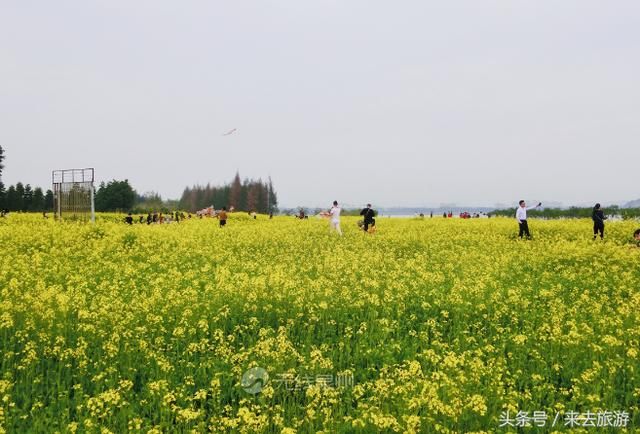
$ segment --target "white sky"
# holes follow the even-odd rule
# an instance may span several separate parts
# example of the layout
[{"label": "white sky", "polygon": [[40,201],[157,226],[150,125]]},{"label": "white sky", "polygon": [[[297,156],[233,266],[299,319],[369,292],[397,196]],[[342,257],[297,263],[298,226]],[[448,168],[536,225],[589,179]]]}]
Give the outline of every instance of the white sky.
[{"label": "white sky", "polygon": [[[457,202],[476,206],[515,202],[520,198],[568,203],[622,201],[640,198],[640,1],[541,0],[397,1],[357,0],[147,1],[91,0],[65,1],[0,0],[0,144],[6,149],[5,185],[19,181],[49,187],[51,169],[95,166],[99,180],[128,178],[139,192],[154,191],[177,199],[187,184],[229,182],[238,168],[243,177],[272,177],[282,205],[326,205],[334,199],[357,206],[369,201],[379,206],[422,205]],[[221,136],[234,127],[236,134]]]}]

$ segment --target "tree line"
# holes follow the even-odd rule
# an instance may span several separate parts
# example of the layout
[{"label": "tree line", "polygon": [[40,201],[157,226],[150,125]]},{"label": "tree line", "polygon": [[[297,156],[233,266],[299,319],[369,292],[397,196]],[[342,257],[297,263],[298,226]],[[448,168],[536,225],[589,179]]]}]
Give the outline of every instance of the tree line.
[{"label": "tree line", "polygon": [[44,192],[42,188],[38,187],[33,188],[30,184],[26,184],[19,182],[6,188],[2,180],[2,174],[4,167],[5,154],[4,150],[0,145],[0,209],[11,211],[23,211],[42,212],[53,208],[53,193],[50,189]]},{"label": "tree line", "polygon": [[245,178],[243,182],[237,172],[232,182],[221,186],[210,186],[212,185],[187,187],[184,191],[179,202],[180,208],[192,212],[212,206],[217,209],[224,207],[233,208],[237,211],[253,211],[266,214],[277,211],[277,197],[271,179],[266,182]]},{"label": "tree line", "polygon": [[23,183],[19,182],[5,190],[5,186],[0,181],[0,208],[14,212],[18,211],[27,212],[41,212],[53,209],[53,193],[50,189],[45,192],[39,187],[34,188],[29,184],[24,185]]},{"label": "tree line", "polygon": [[[159,194],[152,192],[141,195],[137,193],[127,179],[102,182],[95,192],[95,210],[99,212],[133,212],[138,213],[175,211],[179,209],[193,211],[213,205],[218,209],[224,206],[238,210],[265,213],[277,211],[277,197],[270,178],[267,182],[246,179],[242,182],[237,172],[234,180],[229,184],[217,187],[210,186],[186,188],[180,200],[163,200]],[[11,211],[35,212],[54,211],[54,194],[52,190],[45,190],[20,182],[6,188],[2,181],[2,172],[4,168],[5,152],[0,145],[0,209]]]}]

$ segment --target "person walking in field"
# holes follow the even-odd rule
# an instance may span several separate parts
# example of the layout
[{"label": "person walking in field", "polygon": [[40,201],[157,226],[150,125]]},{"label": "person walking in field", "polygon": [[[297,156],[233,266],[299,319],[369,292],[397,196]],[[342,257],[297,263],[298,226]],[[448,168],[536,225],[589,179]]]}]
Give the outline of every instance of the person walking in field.
[{"label": "person walking in field", "polygon": [[537,208],[541,206],[541,201],[536,206],[532,207],[526,207],[526,204],[524,200],[519,200],[519,206],[516,211],[516,219],[519,225],[519,237],[521,238],[526,234],[527,239],[531,239],[530,233],[527,220],[527,212],[528,210]]},{"label": "person walking in field", "polygon": [[342,233],[340,225],[340,219],[341,209],[338,205],[338,201],[334,201],[332,207],[329,211],[329,214],[331,222],[330,224],[331,229],[336,231],[342,237]]},{"label": "person walking in field", "polygon": [[592,219],[594,223],[593,232],[594,230],[593,240],[596,240],[598,233],[600,234],[600,237],[603,241],[604,235],[604,229],[605,225],[604,222],[607,218],[601,208],[600,203],[596,203],[593,209],[592,215]]},{"label": "person walking in field", "polygon": [[217,213],[217,217],[219,220],[219,224],[220,228],[224,227],[226,225],[227,217],[226,207],[223,207],[222,210]]},{"label": "person walking in field", "polygon": [[365,233],[369,233],[369,226],[370,226],[375,229],[375,211],[371,208],[371,204],[367,204],[366,208],[362,209],[360,213],[360,215],[364,217],[364,221],[363,228]]}]

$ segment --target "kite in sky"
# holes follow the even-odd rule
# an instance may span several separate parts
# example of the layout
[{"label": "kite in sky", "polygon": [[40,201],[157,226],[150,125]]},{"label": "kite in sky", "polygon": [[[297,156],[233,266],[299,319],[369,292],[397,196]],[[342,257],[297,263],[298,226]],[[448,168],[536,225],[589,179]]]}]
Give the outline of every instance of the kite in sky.
[{"label": "kite in sky", "polygon": [[222,135],[224,136],[228,136],[234,133],[237,129],[235,128],[231,130],[224,134]]}]

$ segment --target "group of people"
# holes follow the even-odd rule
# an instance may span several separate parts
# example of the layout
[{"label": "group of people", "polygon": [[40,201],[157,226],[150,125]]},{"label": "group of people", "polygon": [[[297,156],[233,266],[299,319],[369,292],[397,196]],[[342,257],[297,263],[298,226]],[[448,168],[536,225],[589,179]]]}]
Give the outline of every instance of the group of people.
[{"label": "group of people", "polygon": [[[534,206],[528,208],[524,200],[520,200],[515,216],[519,227],[518,237],[522,239],[525,235],[527,239],[531,239],[531,234],[528,223],[527,215],[527,211],[541,207],[543,203],[539,202]],[[604,237],[605,221],[607,218],[603,211],[600,203],[596,203],[592,211],[593,229],[593,238],[595,241],[599,235],[603,241]],[[342,210],[337,201],[333,201],[332,207],[326,212],[322,212],[320,215],[330,220],[330,228],[332,232],[336,232],[339,236],[343,235],[340,222]],[[158,213],[149,213],[146,218],[146,223],[149,225],[153,223],[169,223],[173,221],[178,222],[185,219],[191,219],[192,215],[185,216],[184,212],[176,212],[165,215]],[[370,203],[358,213],[364,218],[358,222],[358,226],[366,233],[373,233],[376,229],[375,212],[372,208]],[[215,212],[213,216],[219,220],[219,225],[221,228],[226,225],[228,217],[226,206],[220,210]],[[640,228],[634,232],[633,237],[638,247],[640,248]],[[132,225],[134,222],[134,218],[130,212],[125,219],[126,223]],[[302,209],[296,218],[303,219],[309,218],[305,215]],[[141,224],[145,222],[144,216],[139,216],[139,223]],[[250,216],[255,219],[257,218],[256,212],[249,212]],[[451,217],[445,213],[442,217]],[[268,215],[272,218],[273,214]]]},{"label": "group of people", "polygon": [[[532,207],[527,207],[524,200],[519,200],[519,206],[516,211],[516,217],[519,227],[519,238],[523,238],[524,234],[529,240],[531,237],[527,219],[527,211],[543,206],[541,202]],[[593,240],[595,241],[599,235],[601,240],[604,240],[605,221],[609,218],[605,215],[600,203],[596,203],[592,210],[593,232]],[[634,230],[633,237],[637,245],[640,249],[640,229]]]},{"label": "group of people", "polygon": [[148,213],[146,218],[142,215],[135,219],[130,211],[125,218],[125,223],[132,225],[137,220],[138,224],[143,224],[146,222],[147,225],[156,224],[163,224],[175,222],[179,222],[186,219],[191,219],[193,215],[189,214],[187,216],[182,212],[175,211],[177,212],[165,214],[156,212]]},{"label": "group of people", "polygon": [[[376,229],[375,212],[372,208],[371,204],[367,204],[367,206],[360,211],[359,215],[364,218],[358,222],[358,226],[366,233],[374,233]],[[333,201],[333,206],[326,212],[321,213],[320,215],[329,219],[330,221],[330,230],[335,232],[341,236],[343,235],[340,223],[340,218],[342,210],[337,201]]]},{"label": "group of people", "polygon": [[[529,240],[531,236],[527,218],[527,211],[541,207],[543,203],[539,202],[534,206],[527,208],[525,200],[519,200],[519,206],[516,210],[516,217],[519,227],[519,238],[526,236]],[[594,224],[593,231],[593,239],[596,241],[598,234],[603,241],[604,237],[604,222],[607,218],[605,215],[600,203],[596,203],[592,212],[592,219]],[[372,208],[370,203],[361,211],[359,216],[363,216],[363,220],[359,222],[359,226],[367,233],[371,233],[375,231],[375,212]],[[334,201],[331,209],[328,212],[320,214],[330,219],[330,224],[331,230],[336,232],[342,236],[342,231],[340,225],[341,208],[339,206],[337,201]],[[640,229],[636,229],[633,235],[636,244],[640,249]],[[445,217],[450,217],[446,213]]]},{"label": "group of people", "polygon": [[[165,224],[174,222],[174,221],[178,223],[186,219],[192,219],[192,215],[190,213],[186,216],[184,212],[177,212],[165,214],[156,212],[150,213],[145,218],[142,214],[137,220],[138,224],[143,224],[146,222],[147,225],[156,224]],[[226,207],[223,207],[222,209],[216,212],[214,216],[219,220],[220,227],[225,227],[228,217]],[[133,225],[136,220],[130,211],[124,219],[126,224]],[[252,213],[253,218],[256,218],[255,213]],[[204,216],[200,215],[198,216],[201,218]]]}]

